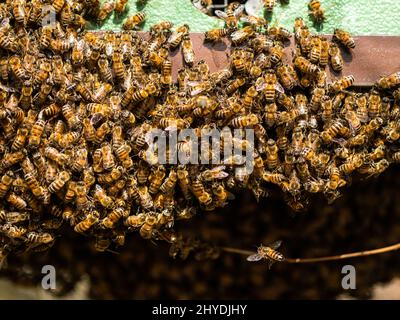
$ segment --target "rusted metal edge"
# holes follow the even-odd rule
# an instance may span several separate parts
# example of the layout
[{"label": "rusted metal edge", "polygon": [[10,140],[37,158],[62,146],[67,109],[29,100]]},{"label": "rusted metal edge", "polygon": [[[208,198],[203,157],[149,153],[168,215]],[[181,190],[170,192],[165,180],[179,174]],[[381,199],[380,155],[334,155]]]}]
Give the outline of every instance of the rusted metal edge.
[{"label": "rusted metal edge", "polygon": [[[362,87],[371,86],[382,76],[400,71],[400,36],[359,36],[354,38],[356,42],[356,48],[350,51],[342,50],[344,62],[344,67],[342,73],[335,73],[331,68],[327,68],[328,76],[328,80],[336,79],[344,75],[353,75],[355,78],[354,86]],[[193,44],[193,48],[196,55],[196,61],[204,60],[209,66],[211,72],[224,68],[228,65],[230,49],[230,45],[227,39],[214,43],[204,43],[204,33],[190,33]],[[173,65],[173,76],[176,80],[178,70],[183,67],[183,59],[181,51],[178,49],[171,52],[171,58]],[[287,44],[286,50],[288,59],[291,60],[294,47],[294,40]],[[140,32],[141,37],[148,38],[148,33]],[[325,35],[330,39],[332,35]]]}]

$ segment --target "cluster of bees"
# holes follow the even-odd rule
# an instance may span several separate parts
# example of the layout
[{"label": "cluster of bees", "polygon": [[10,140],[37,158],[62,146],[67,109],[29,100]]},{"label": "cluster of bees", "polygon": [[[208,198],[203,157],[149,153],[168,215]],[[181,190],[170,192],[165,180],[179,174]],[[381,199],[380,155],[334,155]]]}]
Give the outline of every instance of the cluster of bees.
[{"label": "cluster of bees", "polygon": [[[132,30],[96,33],[84,30],[85,17],[99,16],[103,11],[96,1],[81,2],[56,0],[52,4],[57,18],[54,24],[42,25],[44,1],[20,2],[2,3],[0,9],[2,20],[0,31],[1,58],[0,63],[1,94],[0,125],[2,131],[0,147],[0,197],[2,201],[0,212],[1,259],[13,251],[44,251],[53,244],[63,225],[94,239],[96,251],[106,251],[124,244],[127,232],[137,230],[144,239],[163,240],[171,243],[171,256],[187,250],[188,245],[173,229],[176,220],[192,218],[199,208],[209,211],[225,206],[236,191],[245,188],[251,190],[257,198],[266,196],[271,185],[281,188],[289,205],[296,210],[303,209],[310,193],[324,193],[331,202],[340,195],[339,189],[348,184],[354,172],[375,177],[400,158],[397,143],[400,133],[399,110],[400,76],[396,74],[380,79],[370,93],[358,94],[346,91],[354,82],[353,76],[345,76],[328,85],[325,68],[329,63],[335,71],[341,71],[343,63],[339,48],[351,50],[356,44],[346,31],[336,29],[333,42],[312,34],[301,19],[295,21],[296,52],[290,65],[284,48],[292,33],[281,27],[268,27],[264,19],[247,15],[245,28],[238,29],[238,20],[244,11],[235,3],[225,10],[226,28],[211,30],[205,34],[205,41],[216,42],[225,37],[231,40],[230,64],[224,69],[211,72],[205,62],[196,58],[187,24],[174,28],[171,22],[163,21],[152,27],[147,41]],[[245,171],[237,157],[226,159],[222,165],[161,164],[146,152],[151,145],[146,135],[154,129],[175,130],[194,129],[199,138],[211,129],[227,127],[241,130],[252,129],[257,139],[252,150],[254,172]],[[170,51],[179,48],[185,65],[178,73],[177,83],[173,81]],[[144,13],[137,13],[125,23],[125,29],[134,29],[145,19]],[[221,143],[233,142],[244,149],[248,149],[248,141],[225,136]],[[202,153],[211,161],[215,156],[211,147],[202,147]],[[192,144],[190,140],[178,141],[178,149],[183,152]]]},{"label": "cluster of bees", "polygon": [[[193,251],[186,260],[177,259],[172,261],[168,258],[168,245],[160,242],[156,245],[138,237],[128,237],[124,249],[118,254],[106,253],[98,255],[88,241],[82,241],[82,237],[72,232],[64,232],[62,241],[58,241],[46,255],[31,253],[9,256],[8,267],[0,270],[0,276],[20,285],[40,287],[43,276],[41,272],[43,265],[51,264],[57,269],[57,289],[51,292],[60,295],[69,294],[81,287],[80,279],[89,280],[88,299],[158,299],[162,297],[172,299],[239,299],[245,296],[252,299],[334,299],[343,293],[361,299],[371,298],[374,285],[382,285],[399,276],[400,255],[394,253],[319,264],[278,264],[266,273],[266,263],[245,263],[245,256],[221,252],[218,259],[197,260]],[[316,257],[382,247],[398,242],[400,210],[400,200],[398,195],[400,167],[392,166],[379,177],[366,183],[360,180],[354,181],[342,198],[331,205],[327,205],[323,197],[314,197],[307,214],[294,219],[278,192],[274,192],[259,205],[255,203],[253,196],[248,192],[239,193],[232,206],[223,208],[218,214],[211,214],[195,217],[190,224],[184,226],[184,237],[195,235],[204,241],[219,245],[255,250],[254,244],[273,242],[277,239],[283,239],[285,246],[283,252],[287,257]],[[341,285],[343,264],[353,264],[357,270],[357,290],[343,290]]]}]

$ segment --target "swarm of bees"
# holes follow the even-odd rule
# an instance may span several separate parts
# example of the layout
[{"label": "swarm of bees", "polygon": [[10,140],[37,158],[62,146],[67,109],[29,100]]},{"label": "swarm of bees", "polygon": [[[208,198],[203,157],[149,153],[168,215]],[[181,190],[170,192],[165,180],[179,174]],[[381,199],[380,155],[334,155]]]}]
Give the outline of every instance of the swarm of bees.
[{"label": "swarm of bees", "polygon": [[[2,21],[0,31],[1,60],[0,65],[1,94],[0,125],[2,131],[0,149],[0,196],[3,200],[0,210],[0,227],[2,260],[11,252],[47,250],[66,226],[93,239],[97,251],[113,250],[124,244],[127,232],[137,231],[144,239],[163,240],[171,243],[171,256],[190,248],[174,230],[175,221],[193,217],[199,209],[212,211],[225,206],[238,190],[250,189],[257,199],[267,196],[269,187],[276,185],[282,190],[289,205],[296,210],[303,210],[311,193],[322,193],[332,202],[341,195],[339,189],[349,184],[352,174],[357,172],[369,177],[379,175],[393,162],[399,162],[398,141],[400,137],[399,97],[400,74],[381,78],[369,93],[354,93],[346,90],[355,82],[350,74],[328,84],[325,69],[328,64],[341,71],[343,63],[338,47],[355,48],[354,39],[345,30],[336,30],[333,41],[312,34],[300,18],[295,23],[296,51],[291,65],[284,50],[285,43],[292,35],[290,31],[278,26],[268,27],[264,19],[247,16],[245,28],[238,29],[237,21],[243,11],[242,7],[232,7],[224,16],[228,27],[207,32],[206,41],[218,41],[224,37],[231,39],[230,63],[225,69],[211,72],[205,62],[196,58],[187,24],[174,29],[172,23],[163,21],[151,27],[149,40],[145,40],[133,30],[144,21],[145,15],[140,12],[127,19],[121,33],[84,31],[85,17],[101,20],[107,15],[98,2],[53,1],[57,19],[53,25],[42,25],[43,1],[21,2],[0,4]],[[232,144],[246,150],[251,147],[254,171],[249,172],[243,164],[243,157],[233,156],[218,164],[161,164],[157,155],[146,152],[154,147],[147,134],[158,128],[168,132],[193,129],[199,139],[213,130],[226,128],[254,131],[254,147],[245,140],[223,134],[220,146]],[[181,47],[184,65],[174,83],[169,51]],[[202,155],[209,163],[218,156],[210,145],[201,145]],[[177,143],[178,151],[187,152],[194,142],[190,137]]]}]

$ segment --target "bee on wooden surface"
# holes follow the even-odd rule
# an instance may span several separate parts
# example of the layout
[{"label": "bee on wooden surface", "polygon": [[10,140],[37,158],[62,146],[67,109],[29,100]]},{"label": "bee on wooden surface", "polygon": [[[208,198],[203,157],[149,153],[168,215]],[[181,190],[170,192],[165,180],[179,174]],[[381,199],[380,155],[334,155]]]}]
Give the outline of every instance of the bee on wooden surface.
[{"label": "bee on wooden surface", "polygon": [[350,34],[350,33],[344,30],[340,29],[335,29],[334,32],[333,39],[337,41],[348,49],[354,49],[356,46],[355,41]]},{"label": "bee on wooden surface", "polygon": [[182,41],[182,53],[186,64],[191,65],[194,63],[195,55],[192,42],[188,33],[187,33],[183,36]]},{"label": "bee on wooden surface", "polygon": [[281,245],[282,241],[277,241],[267,246],[262,245],[257,249],[257,253],[251,255],[247,257],[247,261],[252,261],[250,262],[259,261],[263,259],[264,259],[268,261],[268,267],[271,268],[272,264],[275,262],[281,262],[285,260],[284,256],[279,252],[277,250]]},{"label": "bee on wooden surface", "polygon": [[346,89],[353,85],[355,80],[354,76],[350,75],[349,75],[335,81],[329,86],[329,91],[333,93],[337,93],[338,92]]}]

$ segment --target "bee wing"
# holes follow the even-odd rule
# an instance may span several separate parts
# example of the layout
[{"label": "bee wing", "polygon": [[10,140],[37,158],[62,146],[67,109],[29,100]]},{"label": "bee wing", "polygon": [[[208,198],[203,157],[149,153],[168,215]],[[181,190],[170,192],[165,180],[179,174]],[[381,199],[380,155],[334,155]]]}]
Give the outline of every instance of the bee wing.
[{"label": "bee wing", "polygon": [[259,14],[260,11],[263,6],[263,0],[248,0],[245,4],[245,9],[247,14],[250,15],[255,15]]},{"label": "bee wing", "polygon": [[281,246],[282,242],[283,241],[280,240],[276,241],[273,243],[269,245],[269,247],[275,250],[279,248]]},{"label": "bee wing", "polygon": [[261,91],[265,89],[266,87],[266,83],[264,80],[260,83],[257,83],[256,86],[256,91]]},{"label": "bee wing", "polygon": [[234,15],[237,17],[241,15],[243,12],[245,8],[245,6],[243,5],[239,5],[239,7],[234,11]]},{"label": "bee wing", "polygon": [[240,30],[233,32],[231,35],[232,40],[235,41],[236,41],[245,36],[247,34],[244,31]]},{"label": "bee wing", "polygon": [[175,32],[177,31],[173,32],[173,34],[169,37],[168,42],[170,43],[174,42],[177,38],[181,36],[181,33],[179,32]]},{"label": "bee wing", "polygon": [[257,253],[253,254],[249,256],[248,256],[246,260],[251,262],[260,261],[262,258],[262,256]]},{"label": "bee wing", "polygon": [[283,93],[285,92],[283,87],[282,86],[278,81],[275,86],[275,88],[278,92]]},{"label": "bee wing", "polygon": [[226,19],[228,16],[226,13],[220,10],[216,10],[215,13],[215,15],[222,19]]}]

